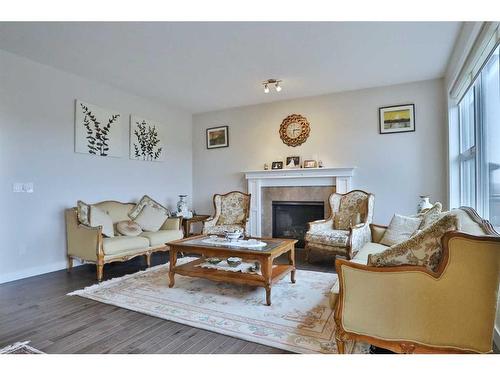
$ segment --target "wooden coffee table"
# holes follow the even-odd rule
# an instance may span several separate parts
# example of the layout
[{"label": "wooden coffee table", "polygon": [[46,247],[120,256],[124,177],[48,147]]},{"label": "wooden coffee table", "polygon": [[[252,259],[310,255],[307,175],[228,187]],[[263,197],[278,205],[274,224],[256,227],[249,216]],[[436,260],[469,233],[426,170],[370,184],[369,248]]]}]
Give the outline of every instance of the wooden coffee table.
[{"label": "wooden coffee table", "polygon": [[[271,306],[271,286],[289,273],[291,276],[291,282],[295,284],[295,244],[298,240],[288,239],[258,239],[266,243],[266,246],[259,248],[245,248],[228,245],[209,244],[202,241],[209,237],[203,234],[185,239],[169,242],[170,250],[169,287],[173,287],[175,283],[175,274],[193,277],[198,277],[218,281],[263,287],[266,291],[266,304]],[[206,257],[217,257],[223,259],[231,257],[238,257],[245,261],[258,261],[261,266],[261,274],[234,272],[196,266],[201,263],[206,262]],[[201,258],[181,265],[177,265],[177,259],[178,253],[192,253],[201,255]],[[288,256],[288,264],[277,264],[273,266],[273,260],[286,252]]]}]

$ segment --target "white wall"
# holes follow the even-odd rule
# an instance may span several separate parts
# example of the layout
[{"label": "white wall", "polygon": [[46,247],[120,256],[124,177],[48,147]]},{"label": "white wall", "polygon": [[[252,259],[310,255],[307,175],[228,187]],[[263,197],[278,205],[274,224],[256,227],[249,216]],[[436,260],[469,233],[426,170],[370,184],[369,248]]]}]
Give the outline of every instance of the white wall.
[{"label": "white wall", "polygon": [[[6,52],[0,51],[0,238],[0,282],[59,269],[65,267],[65,234],[63,212],[65,208],[74,206],[79,198],[90,203],[107,199],[126,201],[137,200],[144,194],[148,194],[170,207],[174,207],[178,193],[192,194],[192,141],[191,114],[140,98],[98,83],[42,65]],[[101,106],[121,111],[122,117],[124,155],[120,158],[104,158],[74,153],[74,110],[76,98]],[[161,122],[167,126],[166,161],[159,163],[135,161],[128,159],[128,117],[131,112]],[[13,182],[34,182],[35,190],[33,194],[12,193]]]},{"label": "white wall", "polygon": [[[212,213],[211,196],[215,193],[225,192],[236,189],[246,191],[246,184],[242,171],[263,169],[263,164],[292,155],[299,155],[303,158],[319,158],[328,167],[357,167],[353,187],[375,193],[375,222],[387,223],[395,212],[409,214],[415,212],[419,194],[430,194],[432,201],[445,201],[446,195],[446,112],[446,108],[443,81],[439,79],[413,83],[332,94],[328,95],[284,101],[193,115],[193,184],[194,208],[199,212]],[[416,107],[416,132],[408,133],[379,135],[378,130],[378,107],[406,103],[414,103]],[[294,112],[307,117],[311,125],[311,133],[307,142],[296,148],[289,147],[283,144],[278,133],[279,126],[284,118]],[[206,150],[205,128],[229,124],[229,148]]]}]

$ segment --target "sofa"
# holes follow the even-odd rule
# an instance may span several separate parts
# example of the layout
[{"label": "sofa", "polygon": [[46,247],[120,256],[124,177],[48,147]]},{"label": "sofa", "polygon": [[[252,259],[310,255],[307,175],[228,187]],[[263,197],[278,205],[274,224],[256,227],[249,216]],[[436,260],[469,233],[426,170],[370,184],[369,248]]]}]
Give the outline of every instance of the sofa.
[{"label": "sofa", "polygon": [[[170,248],[165,243],[183,238],[183,232],[181,227],[182,217],[168,217],[158,231],[145,231],[136,236],[130,236],[120,235],[115,229],[115,235],[110,238],[103,235],[101,226],[92,227],[81,223],[78,218],[76,206],[65,211],[67,249],[68,271],[73,267],[73,258],[84,262],[97,264],[97,281],[102,281],[104,264],[120,261],[126,261],[138,256],[145,256],[148,268],[150,265],[151,254],[158,251],[166,251]],[[125,203],[109,200],[93,204],[110,216],[114,225],[122,221],[130,220],[129,213],[136,205],[135,203]]]},{"label": "sofa", "polygon": [[358,340],[399,353],[487,353],[492,351],[492,342],[500,277],[500,237],[488,221],[482,219],[472,208],[463,207],[443,213],[441,217],[450,213],[456,216],[459,230],[448,231],[441,237],[442,257],[434,271],[422,266],[404,265],[378,267],[367,264],[370,254],[379,254],[388,248],[379,243],[387,227],[371,224],[371,238],[350,261],[337,259],[335,264],[340,281],[331,289],[330,304],[335,310],[335,320],[337,325],[336,338],[339,353],[343,353],[345,340]]}]

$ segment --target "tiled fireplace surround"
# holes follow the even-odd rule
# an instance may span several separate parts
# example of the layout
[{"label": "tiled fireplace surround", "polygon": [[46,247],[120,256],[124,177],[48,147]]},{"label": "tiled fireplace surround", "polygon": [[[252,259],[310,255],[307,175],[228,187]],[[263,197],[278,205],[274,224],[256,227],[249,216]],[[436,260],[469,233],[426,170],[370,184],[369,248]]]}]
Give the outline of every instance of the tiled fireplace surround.
[{"label": "tiled fireplace surround", "polygon": [[272,235],[272,201],[325,201],[325,218],[329,215],[328,197],[332,192],[345,193],[351,190],[354,168],[313,168],[309,169],[255,171],[245,172],[248,185],[248,191],[251,195],[250,234],[259,237]]}]

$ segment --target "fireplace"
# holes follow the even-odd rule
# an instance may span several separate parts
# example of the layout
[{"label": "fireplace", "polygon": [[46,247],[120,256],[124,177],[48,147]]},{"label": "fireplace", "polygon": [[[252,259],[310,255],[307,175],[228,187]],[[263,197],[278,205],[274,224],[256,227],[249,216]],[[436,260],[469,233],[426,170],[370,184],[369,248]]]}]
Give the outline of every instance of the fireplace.
[{"label": "fireplace", "polygon": [[296,247],[304,248],[304,237],[307,230],[307,226],[308,222],[321,219],[324,219],[324,201],[272,201],[272,236],[276,238],[293,238],[299,240]]}]

